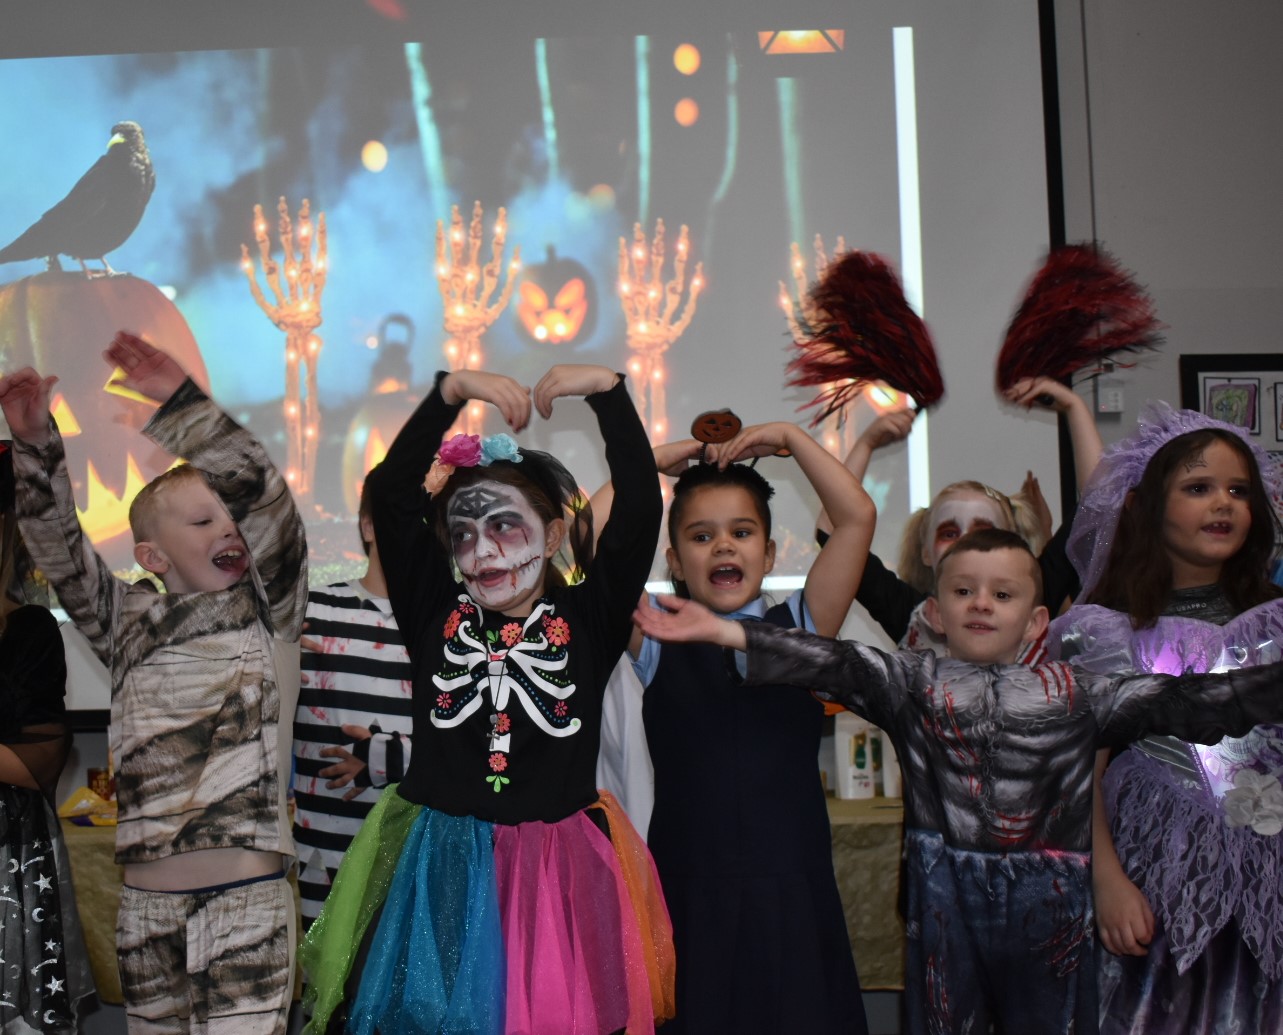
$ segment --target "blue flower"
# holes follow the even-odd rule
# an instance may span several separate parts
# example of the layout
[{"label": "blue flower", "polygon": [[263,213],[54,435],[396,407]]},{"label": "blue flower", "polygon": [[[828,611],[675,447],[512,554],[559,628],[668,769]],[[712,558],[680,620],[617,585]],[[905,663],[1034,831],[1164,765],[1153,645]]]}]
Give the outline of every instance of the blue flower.
[{"label": "blue flower", "polygon": [[496,461],[504,460],[516,463],[522,462],[522,457],[517,442],[509,435],[505,433],[500,433],[484,438],[481,443],[482,455],[481,465],[487,466]]}]

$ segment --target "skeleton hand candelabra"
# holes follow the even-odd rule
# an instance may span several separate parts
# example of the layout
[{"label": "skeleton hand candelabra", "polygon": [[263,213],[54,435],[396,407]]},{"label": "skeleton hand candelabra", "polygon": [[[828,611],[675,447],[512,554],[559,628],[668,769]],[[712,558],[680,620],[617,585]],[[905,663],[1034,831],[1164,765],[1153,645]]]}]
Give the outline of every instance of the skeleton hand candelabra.
[{"label": "skeleton hand candelabra", "polygon": [[[272,256],[267,224],[261,204],[254,207],[254,228],[261,268],[274,301],[269,302],[260,287],[248,246],[242,244],[242,266],[254,300],[273,323],[286,333],[286,379],[284,414],[287,443],[286,479],[297,496],[304,499],[313,489],[321,420],[316,369],[323,341],[315,332],[322,321],[321,299],[327,278],[327,252],[325,214],[320,212],[314,228],[310,218],[310,200],[304,199],[299,210],[297,228],[292,223],[285,197],[278,202],[278,231],[284,269],[284,284],[280,266]],[[305,371],[305,392],[301,385],[301,369]]]},{"label": "skeleton hand candelabra", "polygon": [[665,284],[663,280],[664,250],[664,223],[657,219],[654,237],[648,246],[641,223],[635,224],[632,248],[620,237],[618,290],[627,325],[627,344],[634,354],[628,366],[633,382],[637,407],[652,440],[662,441],[667,435],[664,353],[687,329],[696,311],[698,298],[704,284],[702,263],[697,264],[684,309],[678,313],[686,286],[686,269],[689,253],[688,227],[682,225],[676,247],[672,278]]},{"label": "skeleton hand candelabra", "polygon": [[[491,259],[482,266],[480,260],[483,235],[483,210],[479,201],[474,204],[471,221],[466,233],[458,206],[452,206],[451,226],[448,237],[442,221],[438,221],[436,239],[436,272],[444,310],[443,325],[448,337],[444,349],[450,371],[481,369],[484,359],[481,344],[482,336],[509,304],[520,268],[520,248],[514,248],[506,280],[497,302],[491,304],[499,282],[507,229],[505,208],[499,209],[493,231]],[[484,408],[480,403],[471,402],[466,409],[458,430],[468,434],[480,434]]]}]

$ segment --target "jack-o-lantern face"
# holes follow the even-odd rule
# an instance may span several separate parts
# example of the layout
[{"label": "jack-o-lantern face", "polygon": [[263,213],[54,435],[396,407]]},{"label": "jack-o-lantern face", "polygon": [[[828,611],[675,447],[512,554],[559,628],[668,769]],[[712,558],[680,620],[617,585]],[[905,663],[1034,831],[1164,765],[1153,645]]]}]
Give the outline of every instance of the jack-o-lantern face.
[{"label": "jack-o-lantern face", "polygon": [[707,411],[696,417],[691,427],[692,437],[701,442],[709,444],[719,444],[731,440],[742,428],[742,421],[729,408],[716,411]]},{"label": "jack-o-lantern face", "polygon": [[129,275],[87,278],[80,272],[51,271],[0,286],[0,344],[4,371],[30,365],[43,375],[58,375],[50,406],[65,442],[68,467],[82,527],[104,560],[116,571],[133,566],[132,541],[128,523],[128,505],[144,484],[173,465],[175,458],[138,433],[155,411],[154,405],[122,389],[106,387],[115,373],[100,355],[117,329],[129,330],[165,349],[203,389],[209,388],[206,369],[197,344],[182,314],[152,283]]},{"label": "jack-o-lantern face", "polygon": [[596,312],[595,290],[591,276],[581,264],[571,259],[559,259],[550,245],[547,261],[527,268],[519,288],[516,315],[520,326],[529,339],[538,344],[560,344],[579,341],[589,336],[595,326]]}]

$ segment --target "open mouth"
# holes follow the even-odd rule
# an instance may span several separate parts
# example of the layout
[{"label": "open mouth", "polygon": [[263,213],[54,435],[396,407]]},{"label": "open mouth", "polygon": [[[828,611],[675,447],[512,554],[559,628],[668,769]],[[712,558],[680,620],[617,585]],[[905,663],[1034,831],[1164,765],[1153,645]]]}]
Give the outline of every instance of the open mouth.
[{"label": "open mouth", "polygon": [[1226,536],[1232,533],[1233,529],[1231,524],[1227,522],[1216,522],[1203,527],[1203,531],[1210,534],[1218,536]]},{"label": "open mouth", "polygon": [[516,591],[521,576],[540,560],[536,557],[522,564],[509,568],[486,568],[465,577],[480,588],[487,590],[493,590],[506,585]]},{"label": "open mouth", "polygon": [[248,558],[243,548],[228,548],[214,556],[212,563],[220,570],[239,577],[246,570],[248,563]]},{"label": "open mouth", "polygon": [[713,570],[708,579],[714,586],[723,587],[734,587],[740,585],[743,581],[743,571],[735,565],[723,565]]},{"label": "open mouth", "polygon": [[968,623],[964,626],[968,631],[987,633],[994,631],[994,627],[990,625],[982,623]]}]

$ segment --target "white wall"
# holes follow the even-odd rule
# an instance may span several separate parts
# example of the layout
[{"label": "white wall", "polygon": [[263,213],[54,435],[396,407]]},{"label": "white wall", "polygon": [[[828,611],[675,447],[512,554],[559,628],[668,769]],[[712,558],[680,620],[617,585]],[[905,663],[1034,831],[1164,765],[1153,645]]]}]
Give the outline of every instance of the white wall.
[{"label": "white wall", "polygon": [[1120,421],[1100,423],[1107,443],[1133,429],[1137,412],[1145,399],[1160,398],[1179,405],[1178,356],[1183,353],[1283,353],[1280,332],[1283,321],[1283,144],[1279,114],[1283,109],[1283,71],[1278,52],[1283,36],[1283,6],[1263,0],[1236,0],[1232,3],[1093,0],[1060,0],[1056,3],[1066,175],[1067,233],[1070,240],[1097,237],[1148,285],[1168,330],[1163,353],[1124,373],[1127,409]]}]

